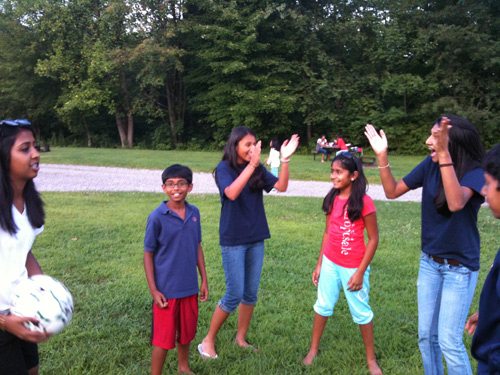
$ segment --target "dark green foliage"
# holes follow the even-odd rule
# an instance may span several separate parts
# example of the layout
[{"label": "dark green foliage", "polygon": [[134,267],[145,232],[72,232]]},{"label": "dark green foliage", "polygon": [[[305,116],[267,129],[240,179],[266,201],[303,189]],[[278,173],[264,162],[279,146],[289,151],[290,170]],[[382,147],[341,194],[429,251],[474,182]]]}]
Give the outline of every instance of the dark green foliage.
[{"label": "dark green foliage", "polygon": [[202,144],[205,148],[220,148],[232,127],[243,124],[253,128],[265,142],[275,136],[282,138],[298,131],[305,145],[323,132],[330,139],[339,131],[353,144],[368,146],[363,134],[364,123],[370,122],[386,130],[395,152],[419,153],[433,120],[445,111],[465,116],[479,127],[486,148],[497,142],[499,131],[499,56],[500,4],[494,1],[354,1],[222,0],[148,1],[126,2],[122,0],[102,1],[5,0],[0,2],[0,117],[30,117],[40,129],[42,139],[58,139],[60,143],[100,146],[115,145],[168,149]]}]

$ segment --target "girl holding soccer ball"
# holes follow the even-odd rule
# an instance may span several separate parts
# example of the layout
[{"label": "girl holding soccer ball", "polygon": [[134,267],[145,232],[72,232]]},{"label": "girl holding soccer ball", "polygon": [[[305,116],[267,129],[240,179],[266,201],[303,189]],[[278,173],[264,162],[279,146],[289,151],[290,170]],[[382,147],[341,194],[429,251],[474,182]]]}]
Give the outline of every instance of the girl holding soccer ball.
[{"label": "girl holding soccer ball", "polygon": [[43,273],[31,249],[37,235],[43,231],[45,215],[42,200],[35,187],[33,180],[38,175],[40,155],[37,149],[34,132],[28,120],[2,120],[0,124],[0,280],[0,374],[25,374],[34,375],[38,374],[38,343],[48,339],[47,333],[29,330],[25,325],[30,322],[37,323],[37,319],[11,315],[10,310],[14,288],[20,281],[37,274]]}]

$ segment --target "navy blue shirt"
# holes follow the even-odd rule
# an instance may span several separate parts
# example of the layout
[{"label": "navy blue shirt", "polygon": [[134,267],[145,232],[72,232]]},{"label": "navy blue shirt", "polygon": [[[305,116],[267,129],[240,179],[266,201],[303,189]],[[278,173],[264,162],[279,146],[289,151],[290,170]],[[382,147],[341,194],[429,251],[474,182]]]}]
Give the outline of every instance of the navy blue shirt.
[{"label": "navy blue shirt", "polygon": [[481,294],[479,305],[479,318],[472,342],[471,351],[473,355],[479,362],[483,362],[488,369],[488,374],[500,374],[500,250],[498,250],[494,262],[485,281]]},{"label": "navy blue shirt", "polygon": [[193,295],[198,293],[197,263],[198,257],[198,247],[201,242],[201,227],[199,210],[186,202],[186,213],[184,221],[173,211],[168,208],[165,201],[150,214],[147,220],[144,242],[144,251],[153,253],[156,288],[164,294],[166,298],[181,298]]},{"label": "navy blue shirt", "polygon": [[[238,176],[238,172],[230,167],[229,161],[221,161],[216,168],[216,182],[220,193],[222,206],[221,211],[219,231],[220,237],[220,245],[225,246],[233,246],[261,241],[270,237],[269,229],[265,213],[263,201],[263,190],[253,191],[246,185],[238,197],[233,201],[229,199],[225,196],[224,191]],[[279,179],[274,176],[261,165],[259,167],[265,169],[264,178],[264,190],[269,192]]]},{"label": "navy blue shirt", "polygon": [[421,216],[422,226],[421,233],[422,251],[428,254],[450,259],[454,259],[473,271],[479,270],[480,239],[477,224],[477,214],[484,199],[480,194],[484,181],[484,174],[481,168],[474,169],[466,173],[460,180],[460,185],[471,189],[475,192],[462,210],[453,213],[449,216],[442,215],[438,212],[434,202],[441,178],[439,165],[433,162],[431,157],[427,157],[408,174],[402,179],[410,189],[422,188],[422,197]]}]

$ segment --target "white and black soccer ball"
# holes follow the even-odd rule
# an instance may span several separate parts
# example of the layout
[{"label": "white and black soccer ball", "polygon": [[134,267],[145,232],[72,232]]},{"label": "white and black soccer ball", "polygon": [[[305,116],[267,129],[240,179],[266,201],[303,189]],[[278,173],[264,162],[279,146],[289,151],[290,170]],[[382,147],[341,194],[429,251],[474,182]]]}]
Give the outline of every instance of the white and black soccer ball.
[{"label": "white and black soccer ball", "polygon": [[33,317],[39,320],[38,324],[29,323],[27,327],[32,330],[44,331],[50,334],[58,334],[71,320],[73,312],[73,299],[71,294],[64,284],[52,277],[47,275],[35,275],[18,283],[14,291],[11,313],[19,316],[28,317]]}]

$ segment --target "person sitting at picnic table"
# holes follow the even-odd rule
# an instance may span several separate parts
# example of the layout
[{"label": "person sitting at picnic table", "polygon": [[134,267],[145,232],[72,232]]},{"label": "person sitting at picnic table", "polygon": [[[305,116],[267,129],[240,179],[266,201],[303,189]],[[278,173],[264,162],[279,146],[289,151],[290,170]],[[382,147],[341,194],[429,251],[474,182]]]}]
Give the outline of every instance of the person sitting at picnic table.
[{"label": "person sitting at picnic table", "polygon": [[321,153],[321,162],[324,163],[325,161],[325,155],[327,160],[331,152],[328,148],[329,144],[327,140],[325,135],[323,134],[317,141],[316,147],[316,151],[317,153]]},{"label": "person sitting at picnic table", "polygon": [[336,142],[337,148],[339,148],[340,151],[347,151],[348,149],[348,147],[345,141],[341,136],[337,136]]}]

